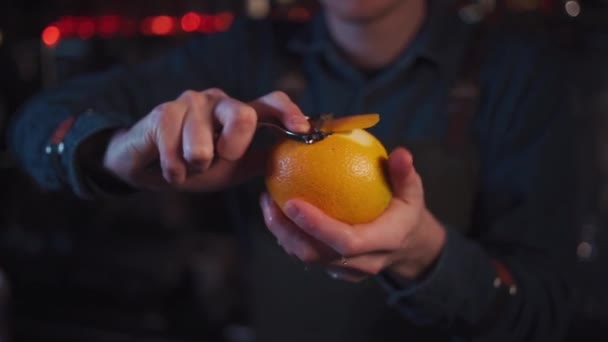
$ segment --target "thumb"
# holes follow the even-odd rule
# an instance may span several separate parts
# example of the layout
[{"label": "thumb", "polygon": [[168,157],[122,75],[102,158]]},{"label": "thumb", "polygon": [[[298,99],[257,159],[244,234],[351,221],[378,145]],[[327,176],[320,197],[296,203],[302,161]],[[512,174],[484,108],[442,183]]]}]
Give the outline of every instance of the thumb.
[{"label": "thumb", "polygon": [[274,92],[248,103],[249,105],[255,109],[260,119],[278,119],[289,129],[299,132],[308,132],[310,126],[308,119],[298,106],[291,100],[287,94],[279,91]]},{"label": "thumb", "polygon": [[423,200],[423,193],[422,182],[414,167],[412,154],[406,148],[398,147],[389,155],[388,164],[389,174],[393,192],[393,196],[408,203],[419,201]]}]

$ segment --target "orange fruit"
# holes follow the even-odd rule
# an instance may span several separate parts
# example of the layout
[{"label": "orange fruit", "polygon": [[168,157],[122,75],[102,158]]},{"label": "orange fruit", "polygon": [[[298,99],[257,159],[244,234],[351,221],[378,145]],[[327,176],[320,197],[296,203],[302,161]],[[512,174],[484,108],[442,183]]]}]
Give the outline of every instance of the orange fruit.
[{"label": "orange fruit", "polygon": [[265,179],[268,192],[275,202],[282,208],[288,200],[297,198],[304,200],[317,207],[333,218],[349,224],[366,223],[375,219],[385,210],[392,196],[385,170],[387,151],[378,139],[364,129],[354,129],[350,131],[331,134],[323,140],[310,144],[287,139],[278,143],[272,151]]}]

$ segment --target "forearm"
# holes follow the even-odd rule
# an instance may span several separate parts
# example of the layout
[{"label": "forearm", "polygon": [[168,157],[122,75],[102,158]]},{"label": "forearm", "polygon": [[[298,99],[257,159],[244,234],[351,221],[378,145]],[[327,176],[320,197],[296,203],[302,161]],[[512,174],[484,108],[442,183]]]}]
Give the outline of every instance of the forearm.
[{"label": "forearm", "polygon": [[[560,275],[567,269],[565,264],[560,271],[554,263],[545,262],[547,255],[539,255],[535,258],[531,255],[491,255],[478,243],[462,236],[459,232],[448,229],[445,247],[432,269],[421,280],[409,283],[384,273],[380,278],[382,284],[389,291],[389,303],[397,308],[408,319],[423,325],[432,325],[439,329],[445,329],[456,335],[475,341],[525,340],[530,341],[559,341],[565,334],[568,324],[567,294],[564,289],[568,288]],[[514,246],[506,249],[517,250]]]},{"label": "forearm", "polygon": [[80,196],[89,196],[90,192],[85,186],[87,174],[83,174],[78,152],[82,143],[103,132],[129,127],[159,104],[170,99],[189,88],[203,88],[212,83],[209,76],[203,74],[199,62],[202,48],[193,43],[162,58],[131,68],[117,68],[110,71],[73,80],[56,89],[47,91],[28,102],[21,112],[17,113],[9,129],[9,142],[12,152],[18,159],[23,167],[43,188],[53,190],[68,188]]},{"label": "forearm", "polygon": [[42,188],[49,190],[56,190],[69,188],[79,195],[86,196],[88,192],[85,185],[77,151],[81,144],[91,137],[101,132],[131,125],[132,118],[113,114],[108,114],[85,110],[79,110],[77,105],[68,104],[63,106],[53,104],[44,97],[40,97],[29,106],[16,116],[10,127],[9,136],[9,147],[20,163],[21,167],[40,184]]}]

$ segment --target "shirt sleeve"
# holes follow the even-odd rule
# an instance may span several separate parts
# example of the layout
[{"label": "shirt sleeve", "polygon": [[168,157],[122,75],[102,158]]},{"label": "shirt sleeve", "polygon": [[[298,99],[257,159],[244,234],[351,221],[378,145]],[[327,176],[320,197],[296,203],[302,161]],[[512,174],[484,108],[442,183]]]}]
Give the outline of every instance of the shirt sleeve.
[{"label": "shirt sleeve", "polygon": [[[237,21],[228,32],[194,38],[185,44],[162,56],[137,65],[127,66],[118,66],[107,71],[67,81],[53,89],[49,89],[34,97],[13,117],[8,130],[9,149],[26,172],[46,190],[68,189],[83,197],[91,196],[92,189],[87,185],[86,178],[78,164],[76,153],[81,143],[96,133],[104,130],[130,126],[161,103],[175,99],[185,90],[201,90],[218,87],[230,94],[236,91],[233,86],[239,82],[235,79],[243,65],[239,61],[248,56],[235,50],[242,45],[237,42],[243,40],[244,22]],[[65,125],[69,125],[59,141],[53,141],[53,137]]]},{"label": "shirt sleeve", "polygon": [[495,58],[491,70],[484,70],[483,97],[480,117],[477,123],[478,141],[482,163],[481,187],[471,236],[463,236],[460,231],[446,224],[447,236],[446,244],[436,263],[423,279],[405,286],[383,274],[378,279],[389,294],[389,304],[394,306],[408,319],[421,325],[429,325],[472,341],[559,341],[566,336],[571,313],[572,279],[575,256],[576,235],[572,202],[574,187],[573,149],[568,132],[569,114],[565,91],[568,72],[559,68],[566,65],[554,49],[533,48],[517,40],[499,46],[489,53]]}]

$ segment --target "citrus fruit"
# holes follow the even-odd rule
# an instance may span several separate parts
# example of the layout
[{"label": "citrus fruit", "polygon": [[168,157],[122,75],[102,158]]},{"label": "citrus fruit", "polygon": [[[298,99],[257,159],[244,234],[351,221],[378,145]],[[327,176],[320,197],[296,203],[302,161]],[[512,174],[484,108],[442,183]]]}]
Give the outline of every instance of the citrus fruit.
[{"label": "citrus fruit", "polygon": [[385,167],[387,156],[386,150],[378,139],[364,129],[353,129],[348,131],[332,134],[320,141],[310,144],[287,139],[280,142],[273,148],[265,178],[268,192],[281,209],[288,200],[297,198],[306,201],[322,210],[328,215],[340,221],[350,224],[365,223],[373,220],[385,210],[391,198],[391,190],[386,176]]}]

